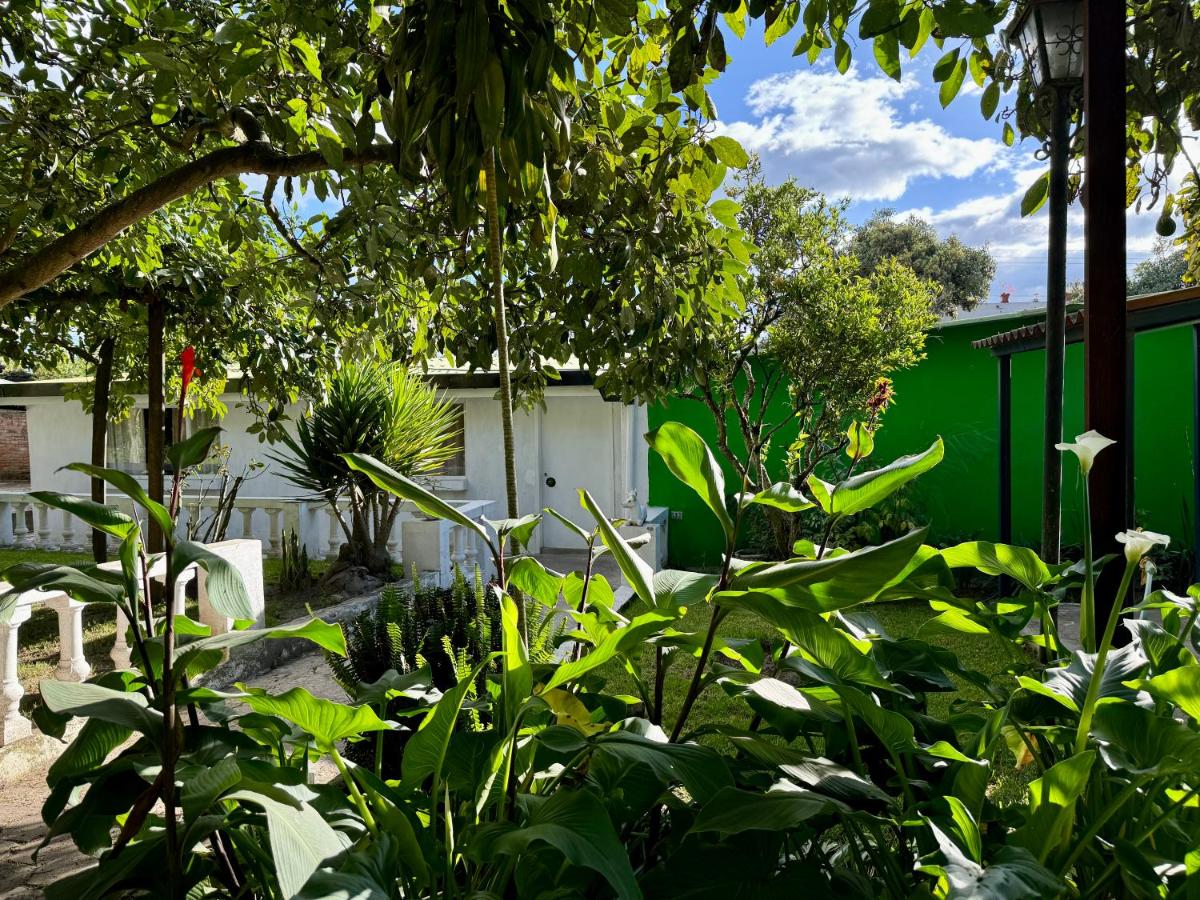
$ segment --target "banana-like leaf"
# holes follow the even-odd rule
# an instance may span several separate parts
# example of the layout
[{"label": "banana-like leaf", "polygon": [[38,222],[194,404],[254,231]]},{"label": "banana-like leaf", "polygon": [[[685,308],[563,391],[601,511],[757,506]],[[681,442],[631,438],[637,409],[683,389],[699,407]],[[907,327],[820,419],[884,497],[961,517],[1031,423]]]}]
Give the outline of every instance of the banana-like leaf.
[{"label": "banana-like leaf", "polygon": [[645,436],[646,442],[662,457],[672,474],[695,492],[716,517],[726,536],[727,545],[732,545],[734,538],[734,523],[726,507],[724,477],[721,467],[704,441],[693,430],[678,422],[667,422]]},{"label": "banana-like leaf", "polygon": [[568,529],[579,537],[585,545],[592,541],[592,535],[569,518],[551,507],[545,507],[544,512],[552,516]]},{"label": "banana-like leaf", "polygon": [[239,630],[189,641],[182,635],[175,651],[175,669],[180,673],[202,671],[220,662],[224,655],[225,651],[266,639],[304,639],[331,653],[345,657],[346,651],[345,637],[340,625],[328,623],[318,619],[312,619],[301,623],[268,628]]},{"label": "banana-like leaf", "polygon": [[371,706],[351,706],[316,697],[302,687],[295,687],[277,696],[271,696],[265,690],[238,684],[244,693],[236,698],[260,714],[277,716],[295,725],[312,736],[317,747],[325,751],[331,750],[337,742],[367,732],[389,730],[394,725],[380,719]]},{"label": "banana-like leaf", "polygon": [[518,626],[518,607],[509,595],[497,589],[500,596],[503,652],[502,657],[502,700],[504,715],[504,733],[509,733],[514,725],[519,711],[531,694],[533,685],[532,669],[530,665],[528,649]]},{"label": "banana-like leaf", "polygon": [[689,607],[705,601],[709,593],[718,583],[718,575],[696,573],[680,570],[664,569],[653,574],[653,583],[656,605],[662,608]]},{"label": "banana-like leaf", "polygon": [[[1124,685],[1125,681],[1135,678],[1146,667],[1147,660],[1140,646],[1135,643],[1112,651],[1107,656],[1100,684],[1098,699],[1117,699],[1144,704],[1150,700],[1146,695]],[[1024,678],[1021,684],[1039,694],[1048,691],[1069,699],[1077,710],[1082,709],[1089,684],[1095,668],[1096,655],[1077,651],[1072,653],[1070,662],[1067,666],[1048,670],[1042,682],[1043,691],[1031,687]]]},{"label": "banana-like leaf", "polygon": [[872,600],[902,574],[922,545],[926,529],[918,529],[902,537],[882,545],[820,559],[797,559],[778,563],[752,564],[739,570],[730,581],[730,590],[768,592],[785,604],[826,612]]},{"label": "banana-like leaf", "polygon": [[548,798],[526,795],[521,798],[531,807],[527,823],[522,827],[488,835],[488,852],[517,856],[525,852],[532,843],[543,842],[555,848],[572,864],[596,871],[603,876],[620,900],[640,900],[642,895],[629,862],[629,857],[619,840],[606,810],[598,798],[586,789],[559,789]]},{"label": "banana-like leaf", "polygon": [[732,678],[722,678],[719,683],[729,693],[741,696],[755,713],[759,715],[788,741],[793,740],[809,727],[820,728],[823,723],[841,721],[841,716],[832,707],[820,700],[779,679],[767,677],[743,684]]},{"label": "banana-like leaf", "polygon": [[271,853],[282,897],[288,900],[299,895],[313,874],[324,864],[331,861],[346,849],[347,840],[331,827],[314,807],[280,792],[279,796],[269,796],[261,790],[244,789],[224,795],[227,800],[256,805],[262,809],[266,816]]},{"label": "banana-like leaf", "polygon": [[124,743],[134,733],[130,728],[98,718],[89,718],[65,750],[50,766],[46,776],[47,784],[53,789],[60,781],[93,772],[107,759],[109,754]]},{"label": "banana-like leaf", "polygon": [[453,522],[469,529],[484,540],[494,556],[496,552],[486,528],[478,522],[466,516],[453,506],[390,467],[367,455],[356,453],[340,454],[350,469],[363,473],[381,489],[411,502],[427,515],[435,518]]},{"label": "banana-like leaf", "polygon": [[94,501],[53,491],[30,491],[28,496],[35,500],[65,511],[74,516],[88,526],[119,539],[124,539],[136,526],[135,520],[114,507],[98,503]]},{"label": "banana-like leaf", "polygon": [[0,623],[8,622],[22,595],[32,591],[59,591],[80,602],[87,603],[121,603],[125,598],[125,592],[121,586],[99,579],[72,567],[47,563],[21,563],[9,567],[2,573],[12,588],[0,595]]},{"label": "banana-like leaf", "polygon": [[533,532],[541,520],[541,514],[531,514],[518,518],[508,518],[497,520],[483,519],[496,533],[502,547],[510,536],[520,545],[524,546],[528,544]]},{"label": "banana-like leaf", "polygon": [[815,507],[815,503],[804,495],[789,482],[780,481],[763,490],[756,493],[738,494],[738,503],[744,507],[753,504],[757,504],[771,507],[792,513],[800,512]]},{"label": "banana-like leaf", "polygon": [[243,775],[235,757],[227,756],[218,761],[215,765],[203,767],[183,782],[180,800],[186,820],[190,820],[211,807],[220,796],[238,786],[242,781]]},{"label": "banana-like leaf", "polygon": [[1096,751],[1087,750],[1061,761],[1045,771],[1042,777],[1032,782],[1029,787],[1029,811],[1025,823],[1011,835],[1012,842],[1029,850],[1044,859],[1048,850],[1060,846],[1064,838],[1071,830],[1074,817],[1072,810],[1076,801],[1085,792],[1096,757]]},{"label": "banana-like leaf", "polygon": [[1047,566],[1033,550],[1024,547],[973,540],[943,550],[941,555],[950,568],[974,568],[988,575],[1009,577],[1030,591],[1037,591],[1053,577]]},{"label": "banana-like leaf", "polygon": [[831,797],[806,790],[796,789],[773,790],[763,794],[734,787],[726,787],[716,794],[701,810],[691,828],[692,833],[718,832],[724,835],[740,834],[746,831],[786,831],[800,827],[814,817],[833,814],[838,811],[848,811],[848,807]]},{"label": "banana-like leaf", "polygon": [[87,682],[78,683],[53,680],[43,680],[40,685],[42,699],[52,712],[90,719],[98,719],[114,725],[144,734],[156,743],[160,740],[162,729],[162,713],[150,707],[145,697],[137,693],[120,691]]},{"label": "banana-like leaf", "polygon": [[453,688],[445,693],[441,699],[422,721],[416,734],[412,736],[406,746],[402,759],[402,780],[407,789],[414,789],[428,777],[435,774],[440,779],[451,737],[468,691],[484,669],[497,654],[490,654]]},{"label": "banana-like leaf", "polygon": [[1127,703],[1098,703],[1092,725],[1092,735],[1100,744],[1101,756],[1110,767],[1133,774],[1155,777],[1173,774],[1193,775],[1200,770],[1200,733],[1191,730],[1186,724],[1171,717],[1158,715],[1152,710]]},{"label": "banana-like leaf", "polygon": [[728,767],[714,750],[695,743],[670,743],[660,729],[655,728],[644,734],[628,729],[612,732],[596,739],[595,754],[609,755],[627,766],[639,764],[648,767],[663,785],[682,784],[699,803],[705,803],[723,788],[732,786],[733,782]]},{"label": "banana-like leaf", "polygon": [[835,689],[842,700],[847,714],[852,714],[863,721],[882,744],[895,754],[913,753],[922,750],[916,745],[913,725],[907,718],[899,713],[882,708],[871,695],[848,686],[840,686]]},{"label": "banana-like leaf", "polygon": [[614,628],[586,655],[577,661],[558,665],[542,690],[548,690],[570,682],[604,664],[617,655],[633,651],[641,646],[649,637],[662,631],[668,623],[675,621],[675,616],[666,612],[650,611],[634,618],[625,626]]},{"label": "banana-like leaf", "polygon": [[927,824],[933,833],[944,861],[940,864],[927,864],[920,867],[922,871],[943,876],[948,883],[949,891],[947,896],[960,900],[1037,900],[1041,898],[1057,896],[1062,887],[1058,879],[1022,847],[1004,847],[985,866],[970,859],[946,833],[927,819]]},{"label": "banana-like leaf", "polygon": [[217,426],[210,426],[196,431],[185,439],[174,443],[166,449],[166,456],[177,472],[200,464],[207,458],[210,448],[221,432],[221,428]]},{"label": "banana-like leaf", "polygon": [[829,797],[851,804],[866,801],[878,803],[889,803],[892,799],[885,791],[853,771],[823,757],[807,757],[802,760],[781,765],[781,772],[807,788]]},{"label": "banana-like leaf", "polygon": [[91,465],[86,463],[78,462],[66,466],[67,469],[80,472],[94,478],[98,478],[113,486],[148,512],[165,534],[173,534],[174,524],[166,507],[150,498],[145,488],[131,475],[123,471]]},{"label": "banana-like leaf", "polygon": [[1141,683],[1141,687],[1145,688],[1153,697],[1175,704],[1194,720],[1200,722],[1200,666],[1188,665],[1173,669]]},{"label": "banana-like leaf", "polygon": [[564,576],[549,570],[536,558],[528,556],[522,556],[506,561],[506,572],[508,584],[547,607],[553,608],[557,606],[563,583]]},{"label": "banana-like leaf", "polygon": [[653,570],[628,544],[601,510],[589,492],[581,488],[579,492],[582,505],[596,520],[602,540],[612,554],[626,581],[634,592],[649,606],[655,606],[655,597],[653,587]]},{"label": "banana-like leaf", "polygon": [[863,472],[835,485],[826,482],[814,475],[809,476],[807,484],[815,501],[827,515],[851,515],[873,506],[907,483],[940,463],[944,454],[943,442],[940,436],[930,448],[921,453],[898,458],[890,464],[880,469]]},{"label": "banana-like leaf", "polygon": [[206,571],[205,585],[208,601],[219,614],[237,620],[253,619],[255,614],[245,583],[239,570],[227,560],[204,545],[196,542],[182,540],[175,544],[172,554],[172,565],[175,572],[181,572],[194,562]]}]

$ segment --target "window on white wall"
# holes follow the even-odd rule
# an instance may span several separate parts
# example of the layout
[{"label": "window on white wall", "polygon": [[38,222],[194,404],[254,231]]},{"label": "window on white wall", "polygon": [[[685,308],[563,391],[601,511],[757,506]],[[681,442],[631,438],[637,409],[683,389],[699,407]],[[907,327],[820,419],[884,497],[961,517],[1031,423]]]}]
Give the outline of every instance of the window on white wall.
[{"label": "window on white wall", "polygon": [[455,430],[458,432],[451,442],[455,449],[455,454],[451,457],[440,467],[433,472],[433,476],[458,477],[465,476],[465,423],[464,408],[462,404],[455,404],[456,418]]}]

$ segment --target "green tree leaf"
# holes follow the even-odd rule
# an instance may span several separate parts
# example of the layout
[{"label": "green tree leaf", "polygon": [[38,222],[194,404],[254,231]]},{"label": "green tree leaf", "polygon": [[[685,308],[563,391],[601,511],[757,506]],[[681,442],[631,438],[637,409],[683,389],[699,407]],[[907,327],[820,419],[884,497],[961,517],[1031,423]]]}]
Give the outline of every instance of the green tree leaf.
[{"label": "green tree leaf", "polygon": [[812,496],[827,515],[851,515],[873,506],[907,483],[940,463],[944,454],[943,442],[940,436],[931,447],[922,453],[901,457],[885,467],[856,475],[836,485],[825,482],[814,475],[809,477],[808,486]]}]

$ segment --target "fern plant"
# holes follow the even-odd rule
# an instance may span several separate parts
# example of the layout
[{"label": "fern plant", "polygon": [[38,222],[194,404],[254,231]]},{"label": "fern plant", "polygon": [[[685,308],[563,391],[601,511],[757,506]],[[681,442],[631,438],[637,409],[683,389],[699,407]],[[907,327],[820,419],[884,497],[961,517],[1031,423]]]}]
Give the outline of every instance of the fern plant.
[{"label": "fern plant", "polygon": [[457,570],[450,590],[421,584],[415,570],[406,592],[393,584],[385,587],[377,604],[352,620],[346,628],[348,655],[344,658],[328,654],[327,658],[334,680],[353,696],[360,685],[373,683],[390,670],[406,674],[424,665],[429,665],[435,685],[444,691],[457,684],[461,669],[470,670],[489,653],[500,647],[499,605],[486,589],[480,571],[476,568],[472,584]]}]

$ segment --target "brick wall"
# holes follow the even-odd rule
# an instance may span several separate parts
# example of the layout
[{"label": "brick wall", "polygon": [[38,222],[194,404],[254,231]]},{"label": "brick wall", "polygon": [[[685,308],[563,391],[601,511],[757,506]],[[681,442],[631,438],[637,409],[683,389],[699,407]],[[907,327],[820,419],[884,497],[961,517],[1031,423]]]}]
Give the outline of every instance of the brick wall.
[{"label": "brick wall", "polygon": [[29,453],[25,409],[20,407],[0,407],[0,481],[14,481],[27,482],[29,478]]}]

